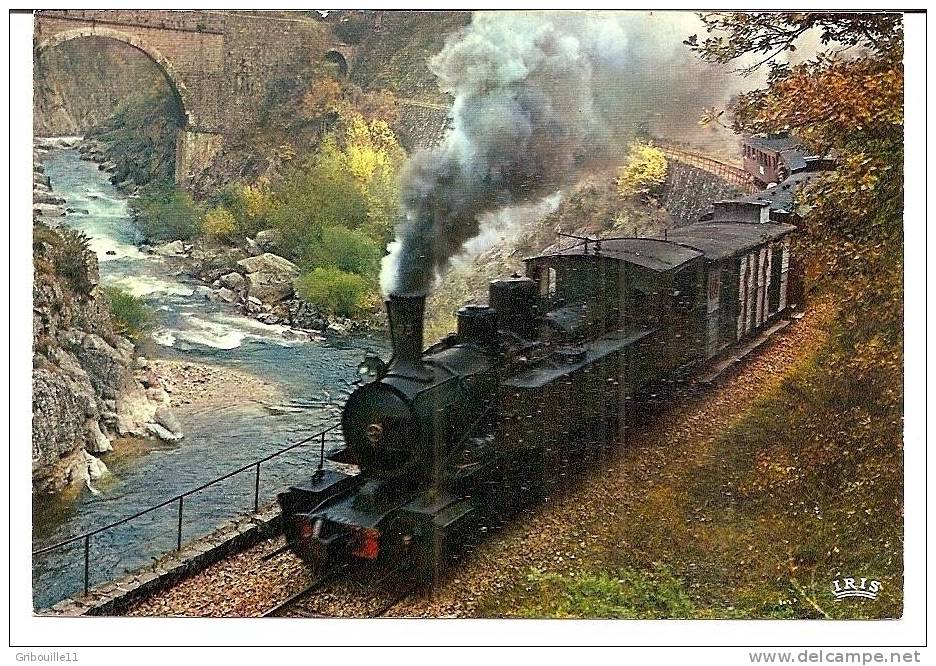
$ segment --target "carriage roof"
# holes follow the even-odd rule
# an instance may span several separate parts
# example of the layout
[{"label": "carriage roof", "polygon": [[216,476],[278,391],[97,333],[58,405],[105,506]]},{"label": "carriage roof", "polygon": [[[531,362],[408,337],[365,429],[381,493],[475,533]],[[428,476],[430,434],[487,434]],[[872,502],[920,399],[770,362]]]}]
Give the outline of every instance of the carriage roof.
[{"label": "carriage roof", "polygon": [[667,238],[610,238],[581,241],[567,248],[557,248],[526,260],[530,262],[548,259],[567,258],[621,261],[661,273],[680,268],[702,256],[709,260],[718,260],[747,250],[782,237],[796,229],[793,225],[773,223],[758,224],[729,222],[725,223],[699,223],[667,231]]}]

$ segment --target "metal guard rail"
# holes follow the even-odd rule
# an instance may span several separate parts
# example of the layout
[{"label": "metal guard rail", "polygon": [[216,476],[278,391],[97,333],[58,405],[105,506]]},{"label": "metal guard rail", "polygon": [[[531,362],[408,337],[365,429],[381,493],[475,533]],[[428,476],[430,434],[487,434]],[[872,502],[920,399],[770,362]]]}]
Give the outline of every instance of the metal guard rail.
[{"label": "metal guard rail", "polygon": [[256,460],[210,481],[122,519],[104,526],[33,551],[32,556],[42,555],[81,541],[84,541],[84,593],[88,594],[90,587],[90,543],[92,537],[132,521],[156,510],[177,503],[178,510],[176,551],[181,550],[184,503],[185,498],[253,468],[255,469],[254,512],[259,511],[260,468],[262,464],[318,439],[320,446],[319,470],[324,467],[324,452],[326,435],[339,427],[338,423],[264,457]]},{"label": "metal guard rail", "polygon": [[667,144],[656,142],[667,158],[672,159],[719,176],[732,183],[739,186],[748,194],[752,194],[760,189],[754,181],[753,177],[743,169],[720,161],[713,158]]}]

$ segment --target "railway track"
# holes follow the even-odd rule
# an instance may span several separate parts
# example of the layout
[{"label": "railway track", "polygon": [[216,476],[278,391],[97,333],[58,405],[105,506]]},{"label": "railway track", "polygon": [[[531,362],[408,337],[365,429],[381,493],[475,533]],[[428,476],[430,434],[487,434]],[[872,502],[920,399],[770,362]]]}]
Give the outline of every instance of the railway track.
[{"label": "railway track", "polygon": [[421,586],[399,569],[391,570],[375,578],[357,579],[347,564],[327,571],[308,586],[262,613],[261,617],[322,618],[373,618],[382,617],[413,594]]}]

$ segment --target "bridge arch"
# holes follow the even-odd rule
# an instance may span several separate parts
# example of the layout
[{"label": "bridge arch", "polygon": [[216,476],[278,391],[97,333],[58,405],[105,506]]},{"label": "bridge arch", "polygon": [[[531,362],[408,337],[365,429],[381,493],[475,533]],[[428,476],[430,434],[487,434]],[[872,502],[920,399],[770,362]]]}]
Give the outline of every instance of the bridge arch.
[{"label": "bridge arch", "polygon": [[131,34],[111,28],[94,25],[61,31],[37,43],[35,47],[35,52],[37,56],[43,52],[71,40],[96,37],[110,39],[125,43],[147,55],[157,66],[164,75],[179,98],[187,127],[195,125],[191,113],[193,106],[190,94],[181,77],[171,62],[153,45]]}]

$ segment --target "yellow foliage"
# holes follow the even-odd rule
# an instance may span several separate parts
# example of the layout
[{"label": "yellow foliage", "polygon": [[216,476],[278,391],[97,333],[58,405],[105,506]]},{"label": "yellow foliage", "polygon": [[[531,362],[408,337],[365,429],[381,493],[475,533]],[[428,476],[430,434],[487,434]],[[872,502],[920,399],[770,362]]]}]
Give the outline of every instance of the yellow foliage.
[{"label": "yellow foliage", "polygon": [[368,123],[362,116],[356,114],[347,120],[345,131],[345,158],[348,169],[358,182],[365,187],[369,186],[378,171],[391,169],[403,157],[402,150],[393,132],[385,121],[375,120]]},{"label": "yellow foliage", "polygon": [[242,186],[240,194],[243,204],[244,212],[248,219],[253,220],[262,217],[269,203],[269,194],[268,189],[262,182],[255,185],[246,185]]},{"label": "yellow foliage", "polygon": [[236,221],[232,213],[226,208],[219,206],[208,211],[202,219],[202,230],[204,234],[211,237],[221,239],[228,239],[232,237],[236,230]]},{"label": "yellow foliage", "polygon": [[625,162],[618,170],[617,188],[621,196],[628,197],[650,193],[662,185],[665,181],[667,170],[667,164],[665,156],[662,150],[642,141],[634,141],[631,145]]}]

